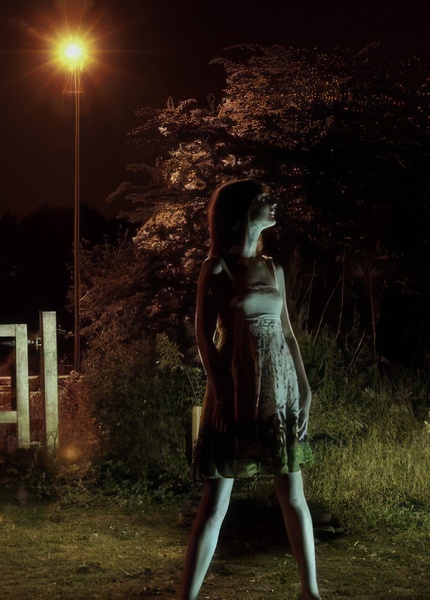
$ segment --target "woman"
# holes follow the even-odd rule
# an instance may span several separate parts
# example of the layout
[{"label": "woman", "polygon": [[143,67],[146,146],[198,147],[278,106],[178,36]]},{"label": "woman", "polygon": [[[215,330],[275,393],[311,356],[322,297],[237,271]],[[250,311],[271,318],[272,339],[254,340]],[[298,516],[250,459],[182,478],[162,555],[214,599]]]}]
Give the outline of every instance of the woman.
[{"label": "woman", "polygon": [[261,232],[275,224],[275,205],[264,187],[251,179],[227,183],[216,190],[209,204],[209,223],[211,243],[209,256],[203,264],[198,283],[196,319],[197,342],[207,379],[199,436],[195,451],[194,467],[205,480],[203,495],[191,534],[186,556],[182,600],[196,600],[216,547],[220,528],[227,510],[235,477],[250,477],[260,472],[273,473],[276,492],[293,552],[298,564],[304,600],[319,598],[316,576],[312,521],[304,495],[300,467],[300,441],[305,437],[311,400],[311,394],[299,348],[291,328],[287,307],[283,270],[261,253]]}]

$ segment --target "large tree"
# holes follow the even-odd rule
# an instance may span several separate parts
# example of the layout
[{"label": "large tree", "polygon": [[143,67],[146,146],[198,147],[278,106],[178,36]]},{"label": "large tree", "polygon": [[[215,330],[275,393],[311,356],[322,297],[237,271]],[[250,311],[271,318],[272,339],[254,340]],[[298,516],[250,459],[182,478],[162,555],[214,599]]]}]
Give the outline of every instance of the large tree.
[{"label": "large tree", "polygon": [[269,183],[278,201],[278,229],[267,241],[271,252],[287,269],[294,301],[299,301],[311,287],[310,325],[317,328],[324,318],[334,327],[350,327],[353,321],[373,330],[374,338],[383,294],[396,288],[428,298],[428,260],[418,268],[418,258],[430,254],[425,242],[428,232],[429,136],[429,67],[418,60],[389,60],[373,45],[356,54],[340,49],[324,52],[271,47],[248,46],[231,48],[224,57],[212,61],[226,71],[226,87],[220,100],[211,95],[205,108],[190,99],[176,105],[170,99],[164,109],[145,108],[137,111],[138,125],[129,135],[137,159],[130,167],[131,181],[122,185],[117,193],[134,202],[133,220],[142,223],[134,241],[146,266],[146,280],[150,282],[140,314],[140,323],[173,330],[191,318],[194,300],[194,287],[199,265],[206,252],[207,232],[204,214],[208,197],[217,185],[231,178],[253,177]]}]

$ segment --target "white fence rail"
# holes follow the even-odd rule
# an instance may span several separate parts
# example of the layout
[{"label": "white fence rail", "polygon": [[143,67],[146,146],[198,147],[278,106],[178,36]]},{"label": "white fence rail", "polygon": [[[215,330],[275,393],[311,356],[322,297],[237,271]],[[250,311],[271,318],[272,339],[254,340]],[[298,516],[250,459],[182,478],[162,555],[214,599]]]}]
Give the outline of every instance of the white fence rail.
[{"label": "white fence rail", "polygon": [[29,408],[28,355],[27,325],[23,324],[17,324],[15,325],[0,325],[0,337],[4,337],[15,338],[16,372],[16,410],[6,411],[0,411],[0,423],[17,423],[17,442],[18,448],[30,448],[30,419]]},{"label": "white fence rail", "polygon": [[[28,333],[26,324],[0,324],[0,337],[14,338],[16,373],[16,410],[0,410],[0,424],[17,424],[17,447],[25,449],[30,447],[31,440],[30,435],[29,388],[28,349]],[[43,352],[41,374],[41,388],[44,396],[45,406],[46,436],[46,445],[51,449],[58,445],[58,377],[56,312],[41,312],[41,323],[42,345]],[[0,378],[5,380],[10,378]]]}]

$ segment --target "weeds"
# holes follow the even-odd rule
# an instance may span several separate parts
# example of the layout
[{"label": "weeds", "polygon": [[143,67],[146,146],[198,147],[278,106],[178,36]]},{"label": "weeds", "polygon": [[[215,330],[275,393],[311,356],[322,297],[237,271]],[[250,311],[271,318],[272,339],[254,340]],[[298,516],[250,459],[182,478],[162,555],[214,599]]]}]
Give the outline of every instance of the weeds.
[{"label": "weeds", "polygon": [[[307,494],[311,503],[326,506],[347,527],[356,531],[378,528],[403,529],[425,538],[430,532],[430,491],[428,483],[430,456],[429,373],[402,369],[374,359],[371,340],[354,334],[336,339],[323,328],[315,338],[302,333],[300,343],[314,393],[309,432],[315,457],[314,465],[304,470]],[[87,356],[85,379],[72,377],[62,394],[60,441],[63,450],[54,457],[40,453],[33,461],[27,477],[40,496],[62,497],[63,502],[71,505],[88,501],[86,490],[90,489],[134,505],[150,500],[163,502],[191,489],[189,474],[191,436],[190,417],[191,407],[203,399],[205,381],[201,369],[187,365],[176,346],[162,334],[153,339],[142,339],[131,343],[105,348]],[[271,502],[270,489],[252,481],[236,486],[239,496],[254,497],[260,503]]]},{"label": "weeds", "polygon": [[343,348],[336,345],[327,333],[320,334],[315,344],[309,337],[303,346],[317,385],[312,408],[310,431],[316,460],[314,466],[305,474],[309,498],[328,506],[345,523],[357,530],[376,527],[410,528],[425,536],[430,534],[430,491],[428,483],[430,468],[430,439],[429,426],[423,415],[428,414],[429,382],[428,374],[413,372],[384,363],[378,364],[373,360],[373,353],[362,346],[359,359],[351,364],[351,356],[357,356],[350,340],[344,340]]}]

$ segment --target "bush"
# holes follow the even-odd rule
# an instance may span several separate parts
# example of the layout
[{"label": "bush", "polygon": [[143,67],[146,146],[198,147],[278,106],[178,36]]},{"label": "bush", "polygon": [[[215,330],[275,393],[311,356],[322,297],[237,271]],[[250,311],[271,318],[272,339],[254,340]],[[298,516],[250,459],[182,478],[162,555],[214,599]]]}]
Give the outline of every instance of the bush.
[{"label": "bush", "polygon": [[95,409],[101,429],[104,482],[115,493],[148,493],[166,494],[179,492],[187,487],[189,482],[189,445],[191,430],[191,407],[202,400],[204,380],[200,369],[185,366],[178,350],[164,335],[158,335],[154,338],[145,338],[115,347],[107,346],[103,354],[98,350],[95,355],[89,354],[86,363],[86,382],[90,400]]}]

